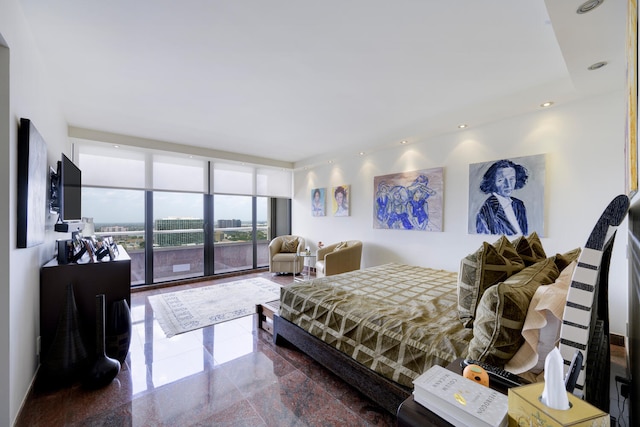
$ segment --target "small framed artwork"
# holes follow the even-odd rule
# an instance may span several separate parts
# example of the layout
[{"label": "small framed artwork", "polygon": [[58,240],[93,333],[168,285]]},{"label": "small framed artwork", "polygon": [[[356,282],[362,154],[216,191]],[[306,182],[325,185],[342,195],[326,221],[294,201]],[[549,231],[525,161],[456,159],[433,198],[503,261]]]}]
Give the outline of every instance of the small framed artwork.
[{"label": "small framed artwork", "polygon": [[350,214],[349,208],[350,192],[350,185],[340,185],[332,188],[332,208],[333,216],[349,216]]},{"label": "small framed artwork", "polygon": [[325,188],[316,188],[311,190],[311,208],[312,216],[317,217],[326,216],[325,207],[325,194],[326,196]]},{"label": "small framed artwork", "polygon": [[434,168],[374,177],[374,188],[373,215],[374,229],[387,229],[442,232],[443,204],[443,168]]}]

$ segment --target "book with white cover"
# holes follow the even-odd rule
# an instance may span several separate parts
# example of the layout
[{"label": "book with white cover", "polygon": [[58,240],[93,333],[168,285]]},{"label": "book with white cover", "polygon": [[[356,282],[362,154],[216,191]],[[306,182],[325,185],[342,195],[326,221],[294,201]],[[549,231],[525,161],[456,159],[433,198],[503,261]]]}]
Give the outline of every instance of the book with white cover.
[{"label": "book with white cover", "polygon": [[435,365],[414,381],[414,400],[447,421],[456,426],[476,426],[497,427],[508,426],[508,397],[503,394],[475,382],[443,367]]}]

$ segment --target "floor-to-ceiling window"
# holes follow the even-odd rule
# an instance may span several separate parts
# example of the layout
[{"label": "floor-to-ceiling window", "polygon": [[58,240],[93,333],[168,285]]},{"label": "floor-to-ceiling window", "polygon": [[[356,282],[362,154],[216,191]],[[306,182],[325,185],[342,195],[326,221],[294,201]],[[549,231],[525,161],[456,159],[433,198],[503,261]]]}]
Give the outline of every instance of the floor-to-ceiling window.
[{"label": "floor-to-ceiling window", "polygon": [[153,192],[153,283],[196,277],[204,275],[204,234],[203,199],[202,194],[167,192]]},{"label": "floor-to-ceiling window", "polygon": [[214,227],[213,234],[214,256],[214,274],[224,273],[268,266],[268,231],[269,227],[267,214],[268,210],[268,198],[262,197],[227,195],[214,195]]},{"label": "floor-to-ceiling window", "polygon": [[83,173],[83,216],[93,217],[97,236],[112,235],[128,252],[132,260],[132,284],[149,284],[261,268],[269,265],[268,246],[274,226],[272,222],[272,197],[291,197],[291,172],[287,170],[210,160],[134,147],[125,148],[102,144],[83,143],[79,145],[76,158]]},{"label": "floor-to-ceiling window", "polygon": [[145,222],[144,191],[140,190],[113,189],[88,187],[84,186],[82,190],[82,215],[93,223],[97,239],[101,239],[107,236],[112,236],[115,242],[125,248],[131,259],[131,279],[132,285],[145,284],[144,258],[145,254],[145,243],[144,226]]}]

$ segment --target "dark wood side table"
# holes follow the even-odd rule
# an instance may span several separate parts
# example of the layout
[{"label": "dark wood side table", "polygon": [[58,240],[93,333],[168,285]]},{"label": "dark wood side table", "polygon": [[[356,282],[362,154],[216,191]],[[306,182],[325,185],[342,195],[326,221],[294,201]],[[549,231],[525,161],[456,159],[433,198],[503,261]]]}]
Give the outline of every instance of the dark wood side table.
[{"label": "dark wood side table", "polygon": [[[425,407],[416,402],[412,394],[399,406],[397,413],[397,426],[400,427],[452,427],[450,423]],[[460,358],[449,364],[446,368],[451,371],[461,375],[462,371],[460,362],[464,359]],[[504,394],[507,394],[507,389],[496,387],[490,387]]]}]

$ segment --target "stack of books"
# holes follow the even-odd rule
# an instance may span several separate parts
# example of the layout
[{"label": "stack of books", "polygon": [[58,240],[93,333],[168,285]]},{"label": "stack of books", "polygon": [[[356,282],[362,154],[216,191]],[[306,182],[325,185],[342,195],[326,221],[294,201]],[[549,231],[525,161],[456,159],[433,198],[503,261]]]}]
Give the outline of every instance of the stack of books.
[{"label": "stack of books", "polygon": [[433,366],[414,381],[414,400],[453,425],[458,426],[476,426],[499,427],[508,426],[508,397],[500,392],[491,389],[453,372],[440,366]]}]

